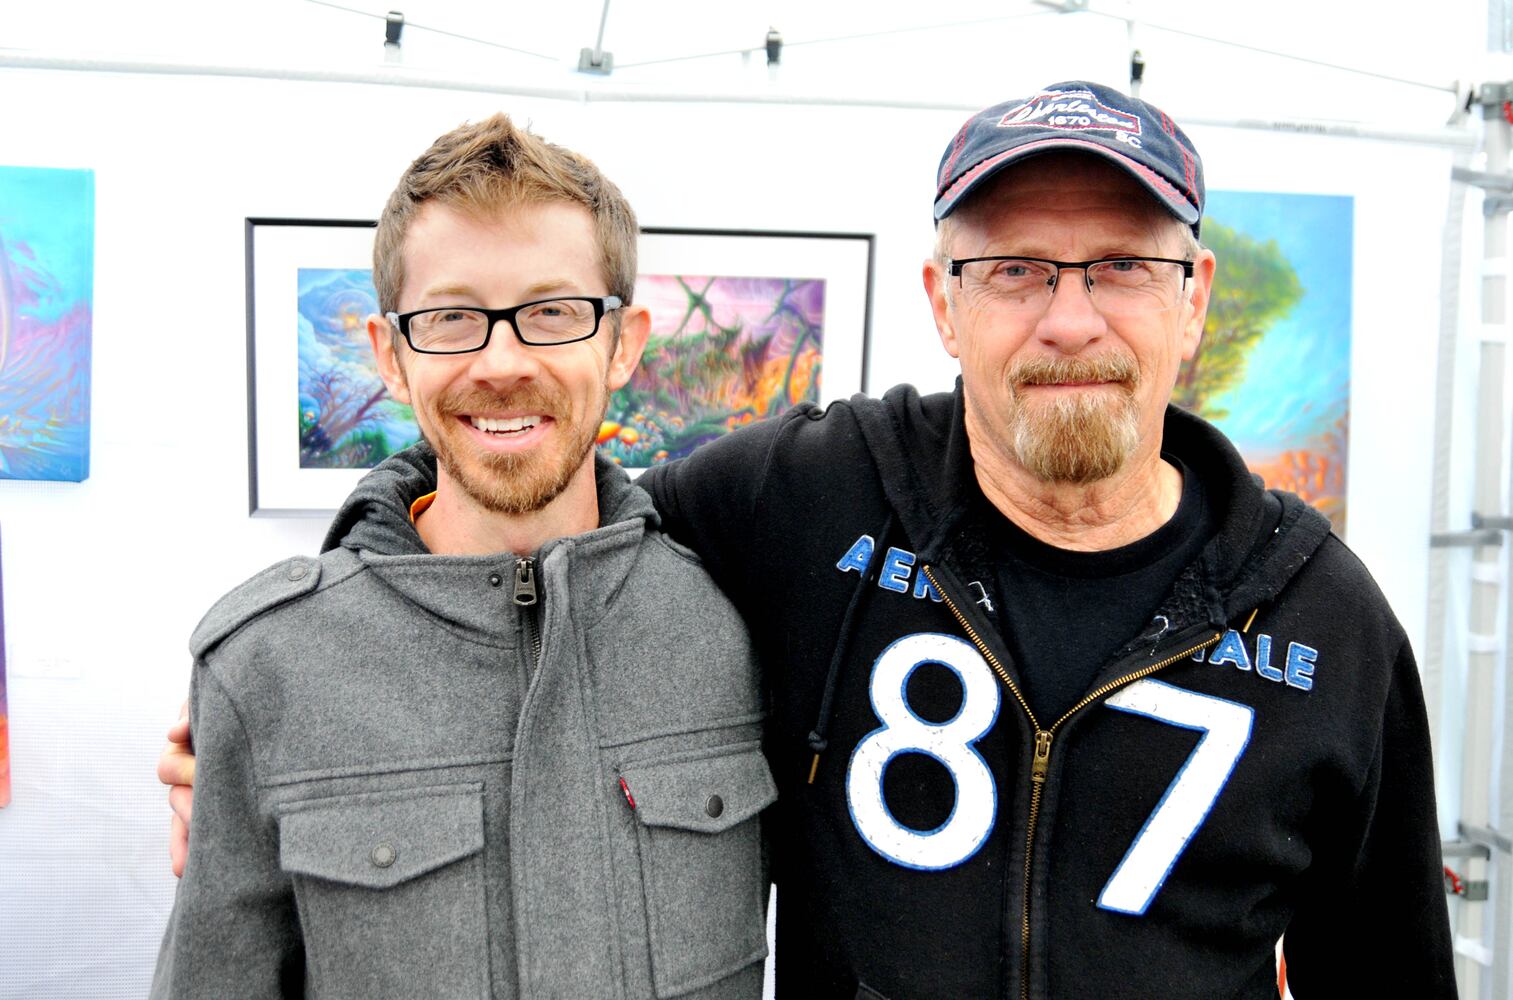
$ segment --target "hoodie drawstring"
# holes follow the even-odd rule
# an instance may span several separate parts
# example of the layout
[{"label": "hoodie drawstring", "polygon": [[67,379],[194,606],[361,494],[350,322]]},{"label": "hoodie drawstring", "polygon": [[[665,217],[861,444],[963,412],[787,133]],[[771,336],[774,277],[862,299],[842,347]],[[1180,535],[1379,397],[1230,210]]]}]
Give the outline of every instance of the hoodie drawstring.
[{"label": "hoodie drawstring", "polygon": [[828,747],[827,732],[834,713],[834,697],[839,678],[840,668],[848,649],[854,622],[863,603],[863,596],[872,589],[869,585],[877,579],[873,568],[877,563],[877,556],[894,524],[896,516],[895,512],[890,511],[877,538],[871,558],[861,574],[842,620],[834,651],[828,667],[825,684],[814,729],[809,733],[807,743],[814,754],[808,776],[808,784],[814,784],[821,753]]}]

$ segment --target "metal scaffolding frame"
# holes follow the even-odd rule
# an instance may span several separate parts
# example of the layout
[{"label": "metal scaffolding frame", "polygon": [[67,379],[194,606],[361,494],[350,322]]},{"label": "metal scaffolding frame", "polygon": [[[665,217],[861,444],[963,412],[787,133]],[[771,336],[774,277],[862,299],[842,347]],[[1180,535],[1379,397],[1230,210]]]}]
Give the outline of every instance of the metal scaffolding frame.
[{"label": "metal scaffolding frame", "polygon": [[[1460,164],[1454,169],[1453,219],[1471,187],[1482,191],[1483,223],[1476,366],[1477,389],[1470,526],[1465,530],[1445,531],[1446,491],[1451,474],[1447,454],[1452,436],[1447,395],[1453,383],[1454,340],[1460,335],[1453,314],[1442,330],[1437,405],[1435,527],[1431,543],[1436,549],[1471,548],[1469,611],[1465,623],[1448,622],[1444,592],[1451,586],[1442,550],[1431,562],[1431,643],[1437,645],[1429,665],[1438,670],[1451,635],[1447,629],[1464,628],[1460,644],[1464,650],[1463,755],[1459,780],[1461,800],[1456,838],[1446,842],[1447,890],[1451,893],[1458,981],[1462,997],[1478,1000],[1513,1000],[1513,839],[1513,767],[1506,766],[1508,720],[1513,717],[1513,686],[1508,683],[1512,591],[1508,588],[1510,547],[1504,543],[1513,521],[1506,513],[1509,461],[1505,397],[1509,310],[1508,222],[1513,203],[1513,177],[1508,170],[1513,133],[1513,82],[1483,84],[1471,102],[1481,112],[1483,165],[1479,171]],[[1446,300],[1458,293],[1460,262],[1446,260]],[[1459,257],[1459,225],[1450,227]],[[1431,694],[1437,696],[1443,684],[1430,684]]]}]

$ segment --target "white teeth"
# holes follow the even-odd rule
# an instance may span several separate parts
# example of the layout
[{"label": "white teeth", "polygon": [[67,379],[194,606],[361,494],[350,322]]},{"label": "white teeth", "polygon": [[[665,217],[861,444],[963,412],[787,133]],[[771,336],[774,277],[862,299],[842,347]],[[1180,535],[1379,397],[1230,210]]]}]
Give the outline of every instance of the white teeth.
[{"label": "white teeth", "polygon": [[470,421],[475,428],[491,433],[506,433],[521,432],[533,428],[538,425],[542,417],[535,415],[501,419],[471,416]]}]

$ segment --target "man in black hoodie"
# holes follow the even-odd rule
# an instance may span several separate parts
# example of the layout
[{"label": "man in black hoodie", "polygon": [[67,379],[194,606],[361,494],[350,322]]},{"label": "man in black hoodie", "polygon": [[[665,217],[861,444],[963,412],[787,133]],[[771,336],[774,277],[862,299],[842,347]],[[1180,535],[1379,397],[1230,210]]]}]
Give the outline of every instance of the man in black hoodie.
[{"label": "man in black hoodie", "polygon": [[962,366],[955,392],[922,397],[907,387],[821,409],[804,406],[643,477],[669,532],[696,550],[751,626],[773,703],[765,744],[781,790],[770,832],[780,899],[776,981],[780,997],[1275,998],[1280,941],[1296,998],[1382,995],[1454,997],[1425,713],[1407,637],[1368,574],[1317,513],[1290,494],[1263,491],[1217,429],[1168,405],[1179,366],[1197,349],[1217,262],[1198,242],[1204,197],[1201,162],[1186,135],[1155,107],[1098,85],[1070,81],[974,115],[947,146],[936,183],[937,252],[922,271],[942,345]]}]

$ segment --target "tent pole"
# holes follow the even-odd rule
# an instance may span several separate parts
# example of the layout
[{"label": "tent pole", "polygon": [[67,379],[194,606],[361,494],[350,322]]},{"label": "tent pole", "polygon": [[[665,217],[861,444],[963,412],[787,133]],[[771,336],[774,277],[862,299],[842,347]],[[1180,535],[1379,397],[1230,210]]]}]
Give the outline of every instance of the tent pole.
[{"label": "tent pole", "polygon": [[[1466,998],[1507,998],[1508,948],[1495,946],[1507,937],[1493,930],[1507,921],[1509,878],[1506,844],[1493,820],[1504,812],[1493,793],[1502,716],[1498,703],[1504,654],[1497,628],[1504,587],[1504,532],[1486,531],[1473,551],[1466,661],[1464,755],[1461,779],[1460,838],[1482,849],[1461,861],[1467,893],[1457,900],[1455,940],[1458,980]],[[1488,84],[1477,95],[1483,112],[1484,186],[1484,225],[1472,527],[1502,528],[1504,451],[1503,400],[1507,342],[1507,248],[1509,197],[1495,188],[1508,172],[1510,125],[1506,111],[1513,84]]]}]

